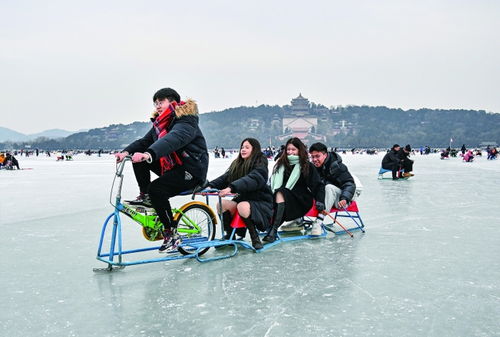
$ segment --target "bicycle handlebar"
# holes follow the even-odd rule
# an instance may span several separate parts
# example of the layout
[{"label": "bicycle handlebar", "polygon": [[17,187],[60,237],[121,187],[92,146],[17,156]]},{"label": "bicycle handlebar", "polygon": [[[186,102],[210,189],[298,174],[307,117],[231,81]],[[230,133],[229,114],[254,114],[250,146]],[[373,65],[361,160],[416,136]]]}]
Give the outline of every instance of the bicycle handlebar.
[{"label": "bicycle handlebar", "polygon": [[132,156],[131,155],[127,155],[119,162],[117,162],[116,173],[117,176],[121,176],[125,166],[125,163],[132,160]]}]

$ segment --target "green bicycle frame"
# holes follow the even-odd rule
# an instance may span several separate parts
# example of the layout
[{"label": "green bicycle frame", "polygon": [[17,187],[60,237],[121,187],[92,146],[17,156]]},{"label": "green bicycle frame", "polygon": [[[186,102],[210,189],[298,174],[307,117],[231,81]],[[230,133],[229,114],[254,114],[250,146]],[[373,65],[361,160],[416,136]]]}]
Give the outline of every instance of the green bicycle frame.
[{"label": "green bicycle frame", "polygon": [[[142,226],[146,228],[149,228],[155,231],[159,231],[163,229],[163,224],[159,220],[155,212],[149,212],[145,207],[143,212],[141,212],[136,209],[141,207],[134,208],[120,203],[117,208],[123,213]],[[190,234],[197,234],[201,232],[201,229],[197,223],[185,215],[185,213],[181,210],[173,207],[172,211],[174,215],[174,220],[179,217],[177,229],[179,233]],[[176,214],[181,214],[177,216]]]}]

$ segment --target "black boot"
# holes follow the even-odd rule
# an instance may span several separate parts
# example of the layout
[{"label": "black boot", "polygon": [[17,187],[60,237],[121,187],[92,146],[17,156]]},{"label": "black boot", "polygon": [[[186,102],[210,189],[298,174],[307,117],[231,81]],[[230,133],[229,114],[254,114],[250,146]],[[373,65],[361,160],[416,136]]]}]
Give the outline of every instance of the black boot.
[{"label": "black boot", "polygon": [[251,219],[250,218],[242,218],[245,223],[251,238],[252,245],[256,250],[264,248],[263,247],[263,246],[258,233],[255,225]]},{"label": "black boot", "polygon": [[276,207],[273,223],[268,233],[262,240],[271,243],[275,241],[276,239],[277,231],[279,227],[282,223],[282,221],[285,205],[284,203],[278,203]]},{"label": "black boot", "polygon": [[232,228],[230,225],[232,220],[232,216],[230,212],[228,211],[226,211],[222,213],[222,218],[224,230],[225,232],[224,239],[229,240],[233,229]]},{"label": "black boot", "polygon": [[[235,233],[237,237],[237,240],[243,240],[245,238],[247,230],[247,228],[236,228],[236,229]],[[243,220],[245,219],[243,218],[242,218]]]}]

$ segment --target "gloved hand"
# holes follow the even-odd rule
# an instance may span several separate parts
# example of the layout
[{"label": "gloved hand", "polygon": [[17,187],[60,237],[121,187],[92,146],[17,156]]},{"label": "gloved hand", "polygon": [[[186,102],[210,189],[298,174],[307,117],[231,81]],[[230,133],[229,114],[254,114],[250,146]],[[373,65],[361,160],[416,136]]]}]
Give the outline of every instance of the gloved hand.
[{"label": "gloved hand", "polygon": [[125,151],[123,152],[115,153],[115,155],[117,163],[120,163],[125,157],[129,155],[129,153]]},{"label": "gloved hand", "polygon": [[316,209],[320,212],[321,212],[325,210],[325,205],[321,202],[316,201]]},{"label": "gloved hand", "polygon": [[133,163],[137,163],[141,162],[146,161],[151,158],[151,156],[148,152],[144,153],[137,152],[132,155],[132,161]]}]

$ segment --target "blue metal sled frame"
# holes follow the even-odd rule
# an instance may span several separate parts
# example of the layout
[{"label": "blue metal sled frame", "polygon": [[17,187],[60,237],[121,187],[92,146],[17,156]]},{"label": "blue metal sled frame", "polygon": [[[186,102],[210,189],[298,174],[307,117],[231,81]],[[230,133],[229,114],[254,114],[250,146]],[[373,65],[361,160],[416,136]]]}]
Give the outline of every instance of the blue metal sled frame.
[{"label": "blue metal sled frame", "polygon": [[[185,249],[191,247],[194,251],[194,257],[200,262],[206,262],[234,257],[238,252],[239,246],[253,251],[259,253],[284,242],[296,241],[298,240],[324,238],[328,235],[325,227],[322,227],[322,234],[317,236],[309,235],[280,236],[281,231],[277,234],[277,238],[275,242],[265,244],[262,249],[256,250],[248,241],[240,240],[235,240],[235,233],[236,229],[233,228],[233,230],[229,240],[224,238],[208,241],[190,244],[182,244],[181,246]],[[230,246],[234,249],[228,254],[223,254],[211,257],[202,258],[198,253],[205,248],[210,247],[223,247],[226,246]],[[221,220],[222,232],[224,234],[222,221]],[[264,235],[267,233],[260,233],[260,235]]]},{"label": "blue metal sled frame", "polygon": [[[124,261],[123,256],[129,254],[154,250],[158,250],[160,246],[142,248],[129,250],[123,250],[122,237],[122,232],[120,214],[119,210],[117,208],[113,213],[108,216],[103,225],[100,238],[97,254],[97,259],[108,264],[108,269],[112,270],[112,266],[123,267],[131,265],[135,265],[149,263],[192,258],[196,255],[193,254],[185,255],[178,253],[171,253],[166,256],[158,258],[132,261]],[[109,252],[103,253],[103,243],[108,223],[110,222],[111,218],[113,218],[113,222]]]},{"label": "blue metal sled frame", "polygon": [[[276,241],[265,244],[262,249],[255,250],[249,242],[242,240],[235,240],[235,233],[236,229],[233,230],[229,240],[224,238],[224,227],[222,219],[222,210],[218,211],[220,220],[221,238],[208,241],[210,240],[195,238],[184,238],[180,247],[189,254],[184,255],[179,252],[174,252],[158,258],[125,261],[123,256],[137,253],[158,250],[160,246],[123,250],[122,227],[120,212],[123,208],[123,204],[121,204],[121,193],[123,178],[123,171],[125,162],[130,161],[131,157],[126,157],[122,162],[118,164],[115,179],[118,178],[118,190],[116,196],[116,200],[114,204],[110,202],[114,207],[114,212],[109,215],[104,222],[101,232],[96,259],[107,264],[107,268],[95,268],[94,271],[120,269],[127,266],[166,261],[194,258],[200,262],[205,262],[229,258],[235,256],[238,252],[239,246],[257,252],[261,252],[279,244],[286,242],[308,239],[322,238],[327,236],[327,230],[333,231],[327,227],[322,226],[322,234],[317,236],[307,235],[288,235],[292,233],[283,234],[283,232],[278,233]],[[201,257],[203,249],[215,247],[229,246],[233,248],[230,253],[204,258]],[[192,199],[196,195],[200,195],[205,196],[207,205],[209,205],[209,196],[217,196],[219,201],[219,205],[223,204],[217,190],[205,190],[199,192],[187,191],[180,195],[192,194]],[[108,250],[103,249],[104,240],[111,219],[113,219],[112,224],[110,245]],[[362,231],[364,226],[359,215],[355,216],[351,215],[347,212],[347,216],[351,217]],[[361,225],[354,219],[356,218],[360,219]],[[112,192],[115,181],[113,179]]]}]

